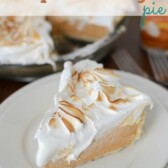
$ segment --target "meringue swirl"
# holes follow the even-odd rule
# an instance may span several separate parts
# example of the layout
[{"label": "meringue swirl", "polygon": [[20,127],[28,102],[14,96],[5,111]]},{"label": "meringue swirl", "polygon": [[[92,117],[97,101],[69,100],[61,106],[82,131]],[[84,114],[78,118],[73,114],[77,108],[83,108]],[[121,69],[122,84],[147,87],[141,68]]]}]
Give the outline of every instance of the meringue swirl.
[{"label": "meringue swirl", "polygon": [[126,124],[130,125],[134,124],[141,115],[145,107],[152,104],[151,99],[145,94],[131,87],[121,85],[119,77],[111,70],[104,69],[102,65],[90,60],[83,60],[74,65],[70,62],[66,62],[61,77],[58,94],[55,97],[55,107],[48,112],[41,123],[35,135],[38,142],[38,149],[36,161],[38,166],[44,166],[49,160],[56,161],[64,157],[69,162],[77,159],[81,152],[85,150],[92,142],[95,139],[101,135],[106,131],[122,124],[127,117],[131,115],[132,119]]},{"label": "meringue swirl", "polygon": [[1,39],[0,44],[0,64],[18,64],[22,65],[37,64],[43,64],[47,63],[53,65],[51,66],[55,67],[54,58],[55,60],[57,56],[54,52],[54,44],[52,39],[50,35],[50,32],[52,28],[50,22],[46,21],[44,17],[16,17],[12,16],[14,17],[1,17],[0,20],[1,27],[0,36]]}]

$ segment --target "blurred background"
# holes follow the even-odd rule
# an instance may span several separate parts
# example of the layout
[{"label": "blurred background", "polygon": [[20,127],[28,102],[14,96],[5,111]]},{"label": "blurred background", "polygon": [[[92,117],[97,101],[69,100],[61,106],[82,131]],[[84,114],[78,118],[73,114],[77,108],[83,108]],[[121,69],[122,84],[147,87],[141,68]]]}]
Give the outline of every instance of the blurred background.
[{"label": "blurred background", "polygon": [[14,92],[27,84],[45,76],[62,71],[64,62],[69,60],[75,62],[84,59],[92,59],[97,61],[103,63],[105,68],[116,69],[133,73],[142,76],[160,84],[161,86],[166,87],[168,86],[168,21],[168,17],[146,17],[142,28],[140,28],[140,23],[141,17],[137,16],[125,17],[77,17],[69,17],[71,18],[55,17],[42,18],[34,17],[17,17],[1,17],[0,20],[0,103],[6,98]]}]

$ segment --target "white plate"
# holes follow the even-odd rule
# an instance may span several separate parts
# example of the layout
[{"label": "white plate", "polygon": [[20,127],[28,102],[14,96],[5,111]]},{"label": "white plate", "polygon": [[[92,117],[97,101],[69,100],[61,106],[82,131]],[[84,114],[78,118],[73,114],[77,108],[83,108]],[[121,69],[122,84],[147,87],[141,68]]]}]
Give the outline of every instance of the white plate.
[{"label": "white plate", "polygon": [[[46,77],[28,85],[11,96],[0,106],[0,168],[36,168],[35,159],[35,155],[37,147],[37,142],[33,138],[36,129],[43,115],[48,109],[54,105],[53,96],[56,94],[59,82],[60,74],[50,76]],[[81,166],[81,168],[100,168],[104,167],[109,168],[144,168],[142,167],[151,168],[163,168],[168,158],[168,132],[167,134],[168,126],[168,92],[159,86],[143,78],[128,73],[118,72],[122,77],[122,83],[134,86],[145,92],[151,96],[155,105],[152,111],[148,113],[144,130],[144,132],[141,138],[133,144],[119,152]]]}]

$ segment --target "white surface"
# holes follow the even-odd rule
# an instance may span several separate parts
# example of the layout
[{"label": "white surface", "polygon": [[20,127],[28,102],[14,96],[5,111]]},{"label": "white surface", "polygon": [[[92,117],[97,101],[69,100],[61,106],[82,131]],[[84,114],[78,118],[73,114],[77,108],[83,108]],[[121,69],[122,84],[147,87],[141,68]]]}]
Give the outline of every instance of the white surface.
[{"label": "white surface", "polygon": [[[5,168],[36,168],[35,163],[35,155],[37,147],[37,143],[33,139],[35,131],[43,115],[48,109],[54,105],[53,97],[58,89],[59,79],[60,75],[53,75],[37,81],[25,87],[14,94],[1,104],[0,109],[0,167]],[[145,92],[151,96],[155,104],[155,106],[152,111],[148,113],[144,130],[144,132],[140,140],[119,152],[90,163],[81,166],[81,168],[101,168],[105,166],[107,168],[140,168],[144,167],[153,168],[163,168],[168,158],[168,132],[167,134],[168,126],[168,107],[167,103],[168,99],[168,92],[157,85],[147,80],[137,76],[126,73],[120,72],[120,74],[123,78],[122,83],[134,86]]]}]

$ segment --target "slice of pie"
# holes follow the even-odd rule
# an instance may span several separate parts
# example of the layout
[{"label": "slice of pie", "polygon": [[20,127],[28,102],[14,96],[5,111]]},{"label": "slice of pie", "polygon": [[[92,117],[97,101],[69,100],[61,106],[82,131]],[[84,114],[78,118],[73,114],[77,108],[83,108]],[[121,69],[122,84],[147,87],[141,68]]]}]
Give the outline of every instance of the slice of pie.
[{"label": "slice of pie", "polygon": [[133,142],[140,137],[145,117],[145,108],[148,106],[152,106],[152,101],[148,96],[132,87],[121,85],[119,77],[111,70],[104,69],[102,64],[99,64],[93,61],[85,60],[74,65],[70,62],[66,62],[61,77],[58,94],[55,97],[55,107],[47,113],[36,132],[35,137],[38,143],[38,148],[36,161],[39,167],[52,168],[72,168],[85,163],[99,158],[112,152],[120,150]]}]

